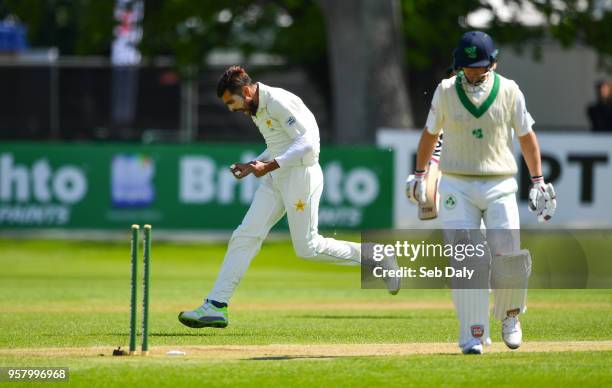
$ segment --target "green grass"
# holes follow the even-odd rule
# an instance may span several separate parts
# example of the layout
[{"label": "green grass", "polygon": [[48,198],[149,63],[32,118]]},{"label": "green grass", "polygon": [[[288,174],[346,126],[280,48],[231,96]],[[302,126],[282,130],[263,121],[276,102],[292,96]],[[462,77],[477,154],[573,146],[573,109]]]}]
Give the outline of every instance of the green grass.
[{"label": "green grass", "polygon": [[[296,258],[288,242],[265,243],[260,254],[253,262],[230,305],[230,326],[223,330],[193,330],[180,325],[176,318],[179,310],[195,308],[211,287],[223,257],[225,245],[154,243],[153,251],[150,342],[152,346],[295,344],[364,344],[456,341],[457,325],[448,290],[403,290],[393,298],[381,290],[360,290],[359,269],[306,262]],[[170,358],[161,357],[133,358],[54,356],[39,357],[0,353],[0,366],[70,366],[72,384],[101,386],[127,384],[176,386],[184,383],[234,386],[238,384],[267,386],[274,385],[359,386],[381,384],[392,386],[419,385],[469,385],[484,383],[500,385],[533,384],[543,385],[574,384],[599,386],[612,383],[612,351],[545,353],[510,352],[486,354],[482,357],[465,357],[458,354],[256,360],[242,359],[215,360],[194,357]],[[0,239],[0,345],[0,349],[22,348],[103,346],[108,349],[127,345],[129,298],[129,243],[125,242],[81,242]],[[612,290],[532,290],[529,294],[529,312],[522,317],[525,341],[559,341],[612,340]],[[493,341],[500,342],[499,325],[493,321]]]},{"label": "green grass", "polygon": [[[459,355],[452,355],[389,357],[347,357],[327,359],[261,360],[242,360],[204,361],[197,359],[149,359],[101,357],[88,359],[76,358],[64,358],[60,360],[44,360],[45,365],[70,366],[70,382],[76,385],[99,386],[119,385],[130,386],[179,386],[184,385],[233,387],[238,386],[337,386],[341,387],[372,386],[398,387],[405,386],[443,385],[448,386],[594,386],[609,386],[612,381],[609,369],[612,358],[612,352],[540,353],[510,353],[504,354],[486,354],[480,357],[467,357]],[[39,365],[44,361],[36,358],[23,359],[5,359],[3,363],[31,365]]]}]

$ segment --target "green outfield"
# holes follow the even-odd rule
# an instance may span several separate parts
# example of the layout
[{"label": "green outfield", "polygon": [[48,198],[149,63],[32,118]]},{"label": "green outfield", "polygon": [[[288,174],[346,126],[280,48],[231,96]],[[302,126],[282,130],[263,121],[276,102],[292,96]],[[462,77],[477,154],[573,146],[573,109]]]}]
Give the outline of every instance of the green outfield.
[{"label": "green outfield", "polygon": [[[69,366],[71,384],[94,386],[124,385],[179,386],[188,384],[201,386],[270,385],[360,386],[380,384],[385,386],[475,384],[518,385],[522,384],[599,386],[612,385],[612,290],[532,290],[529,295],[529,312],[522,317],[525,345],[518,351],[507,350],[501,342],[499,325],[495,322],[492,337],[494,343],[483,356],[462,356],[455,345],[457,326],[448,290],[404,290],[392,298],[383,290],[360,290],[359,269],[306,262],[295,257],[289,242],[267,242],[253,263],[230,306],[230,326],[225,329],[190,329],[177,322],[178,311],[195,308],[213,283],[225,250],[225,244],[153,243],[152,266],[150,345],[153,353],[147,357],[111,357],[112,349],[120,345],[127,348],[129,328],[129,243],[127,234],[124,242],[91,242],[0,239],[0,366]],[[167,350],[185,350],[186,356],[166,357]]]}]

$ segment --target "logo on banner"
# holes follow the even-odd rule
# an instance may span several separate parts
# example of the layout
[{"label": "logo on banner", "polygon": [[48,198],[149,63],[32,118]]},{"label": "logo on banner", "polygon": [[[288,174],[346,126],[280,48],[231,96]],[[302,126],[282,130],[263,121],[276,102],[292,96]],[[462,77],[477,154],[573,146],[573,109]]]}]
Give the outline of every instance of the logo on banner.
[{"label": "logo on banner", "polygon": [[[375,170],[360,166],[343,168],[338,159],[326,164],[324,168],[325,188],[322,196],[323,203],[319,210],[319,225],[337,227],[341,226],[356,227],[366,222],[365,213],[368,208],[375,205],[383,185]],[[242,205],[249,205],[258,186],[257,179],[252,175],[240,181],[236,180],[229,171],[225,164],[220,164],[210,156],[202,155],[183,155],[179,162],[179,203],[194,205],[215,204],[228,205],[238,203]],[[296,212],[308,211],[306,203],[303,199],[292,204]],[[248,161],[253,159],[257,155],[249,152],[244,154],[236,160]]]},{"label": "logo on banner", "polygon": [[153,180],[155,173],[155,166],[154,161],[151,157],[140,154],[117,154],[112,158],[111,173],[111,200],[113,206],[121,208],[137,208],[149,206],[153,203],[155,196],[155,189],[153,184]]},{"label": "logo on banner", "polygon": [[29,162],[19,161],[14,153],[0,153],[0,225],[40,226],[63,225],[70,223],[73,205],[79,204],[86,196],[88,189],[88,180],[85,172],[82,167],[74,164],[67,164],[51,163],[47,157],[42,157]]}]

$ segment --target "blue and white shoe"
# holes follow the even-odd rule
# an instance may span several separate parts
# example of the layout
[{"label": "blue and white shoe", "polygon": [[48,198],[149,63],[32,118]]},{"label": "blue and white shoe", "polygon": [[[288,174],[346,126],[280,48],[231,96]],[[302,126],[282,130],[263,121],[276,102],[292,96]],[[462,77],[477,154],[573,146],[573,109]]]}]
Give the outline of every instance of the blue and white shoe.
[{"label": "blue and white shoe", "polygon": [[464,345],[462,346],[462,350],[463,354],[470,355],[474,354],[475,355],[479,355],[483,353],[483,345],[479,339],[473,338]]},{"label": "blue and white shoe", "polygon": [[191,311],[183,311],[178,316],[179,321],[183,324],[189,327],[194,328],[212,327],[219,328],[224,328],[229,324],[228,311],[227,306],[221,307],[216,307],[207,299],[203,305]]}]

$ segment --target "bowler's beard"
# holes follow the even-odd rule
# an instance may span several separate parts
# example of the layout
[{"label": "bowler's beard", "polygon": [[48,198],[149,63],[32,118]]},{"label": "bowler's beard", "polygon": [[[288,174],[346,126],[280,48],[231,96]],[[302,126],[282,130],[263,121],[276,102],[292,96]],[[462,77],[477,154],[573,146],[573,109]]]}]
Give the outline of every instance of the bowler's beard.
[{"label": "bowler's beard", "polygon": [[255,92],[253,98],[247,104],[247,108],[249,109],[251,116],[256,116],[257,110],[258,110],[259,96],[259,83],[257,83],[256,86]]},{"label": "bowler's beard", "polygon": [[250,101],[246,103],[246,108],[250,114],[251,116],[255,116],[257,112],[258,108],[258,103],[257,103],[253,100]]}]

